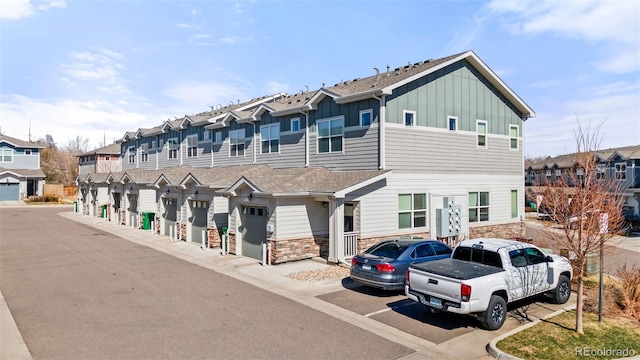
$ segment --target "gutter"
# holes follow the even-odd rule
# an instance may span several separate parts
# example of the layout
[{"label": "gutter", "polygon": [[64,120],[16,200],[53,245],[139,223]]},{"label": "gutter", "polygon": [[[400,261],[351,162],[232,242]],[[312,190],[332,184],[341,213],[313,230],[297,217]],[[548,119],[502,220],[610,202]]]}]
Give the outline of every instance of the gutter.
[{"label": "gutter", "polygon": [[379,170],[386,170],[386,98],[385,94],[380,97],[374,95],[373,98],[377,99],[380,103],[379,114],[379,128],[378,133],[379,147],[378,151],[379,161]]}]

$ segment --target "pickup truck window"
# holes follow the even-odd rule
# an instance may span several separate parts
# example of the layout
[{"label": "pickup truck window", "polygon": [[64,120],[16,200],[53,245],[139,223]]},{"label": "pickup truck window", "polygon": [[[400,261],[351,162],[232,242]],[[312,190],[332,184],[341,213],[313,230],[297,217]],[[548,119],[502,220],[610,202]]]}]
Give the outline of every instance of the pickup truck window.
[{"label": "pickup truck window", "polygon": [[524,267],[528,265],[527,263],[527,259],[523,250],[521,249],[517,249],[509,252],[509,256],[511,261],[511,264],[515,267]]},{"label": "pickup truck window", "polygon": [[546,257],[540,250],[533,248],[525,248],[524,251],[530,263],[531,264],[537,264],[542,263],[546,261]]},{"label": "pickup truck window", "polygon": [[479,263],[486,265],[502,268],[502,262],[500,257],[498,253],[490,251],[485,250],[480,248],[474,248],[460,246],[456,248],[452,257],[455,259],[472,262]]}]

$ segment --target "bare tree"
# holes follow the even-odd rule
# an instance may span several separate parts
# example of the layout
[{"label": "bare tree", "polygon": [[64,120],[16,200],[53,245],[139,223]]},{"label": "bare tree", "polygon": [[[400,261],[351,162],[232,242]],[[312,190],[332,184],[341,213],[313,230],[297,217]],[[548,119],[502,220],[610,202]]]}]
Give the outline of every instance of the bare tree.
[{"label": "bare tree", "polygon": [[600,123],[592,129],[590,123],[585,128],[578,122],[575,136],[577,149],[572,168],[565,171],[558,177],[543,180],[536,189],[536,195],[542,195],[542,204],[554,217],[559,224],[559,231],[548,231],[549,240],[561,248],[566,249],[575,262],[575,272],[574,276],[577,280],[576,332],[583,335],[583,283],[588,256],[598,253],[603,246],[610,242],[622,227],[624,219],[622,211],[623,198],[619,181],[609,176],[599,168],[598,148],[601,140],[600,129],[604,122]]}]

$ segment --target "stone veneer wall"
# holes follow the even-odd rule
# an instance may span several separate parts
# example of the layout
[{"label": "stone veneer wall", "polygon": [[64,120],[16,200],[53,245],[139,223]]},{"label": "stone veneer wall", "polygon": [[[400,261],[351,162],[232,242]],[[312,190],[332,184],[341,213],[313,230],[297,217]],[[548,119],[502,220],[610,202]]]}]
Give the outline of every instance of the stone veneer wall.
[{"label": "stone veneer wall", "polygon": [[177,223],[177,237],[178,241],[187,241],[187,234],[186,223],[182,221],[181,221]]},{"label": "stone veneer wall", "polygon": [[228,252],[230,254],[234,254],[238,255],[236,252],[236,234],[232,232],[229,232],[228,235],[228,243],[229,247]]},{"label": "stone veneer wall", "polygon": [[211,248],[217,247],[221,247],[222,243],[222,231],[223,230],[212,227],[208,227],[207,231],[208,233],[208,247]]},{"label": "stone veneer wall", "polygon": [[474,227],[469,227],[470,239],[488,237],[507,239],[513,239],[525,236],[524,235],[524,226],[519,222],[514,223],[506,224]]},{"label": "stone veneer wall", "polygon": [[328,258],[329,249],[329,239],[328,235],[317,235],[309,238],[282,240],[277,241],[273,240],[270,241],[271,251],[270,256],[271,264],[276,264],[299,260],[307,259],[315,257],[321,257]]}]

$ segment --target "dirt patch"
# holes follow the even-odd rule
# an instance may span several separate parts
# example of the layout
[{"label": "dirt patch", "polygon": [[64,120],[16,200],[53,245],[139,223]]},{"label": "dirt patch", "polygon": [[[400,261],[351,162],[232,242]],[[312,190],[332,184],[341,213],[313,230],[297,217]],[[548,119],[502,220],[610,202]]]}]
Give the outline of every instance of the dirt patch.
[{"label": "dirt patch", "polygon": [[286,275],[289,278],[302,281],[315,281],[335,279],[340,279],[349,276],[349,268],[345,266],[341,265],[336,265],[334,266],[330,266],[324,269],[308,271],[299,272]]}]

